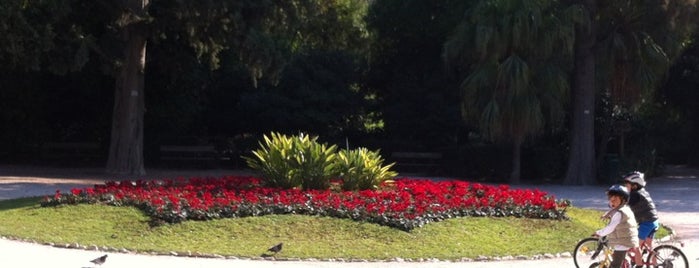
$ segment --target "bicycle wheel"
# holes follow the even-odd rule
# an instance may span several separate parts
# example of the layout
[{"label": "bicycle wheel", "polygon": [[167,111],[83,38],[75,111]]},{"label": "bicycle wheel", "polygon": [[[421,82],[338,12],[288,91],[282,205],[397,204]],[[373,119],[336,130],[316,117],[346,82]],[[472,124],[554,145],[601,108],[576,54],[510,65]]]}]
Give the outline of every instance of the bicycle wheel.
[{"label": "bicycle wheel", "polygon": [[604,245],[598,241],[599,239],[590,237],[582,240],[576,245],[573,254],[573,258],[576,268],[591,268],[598,267],[604,260],[604,255],[602,251]]},{"label": "bicycle wheel", "polygon": [[[647,267],[666,268],[689,268],[688,260],[684,253],[676,247],[671,245],[661,245],[653,248],[654,254],[649,254],[647,259],[647,263],[652,264]],[[656,260],[654,263],[653,256],[655,256]],[[651,265],[655,263],[655,266]]]}]

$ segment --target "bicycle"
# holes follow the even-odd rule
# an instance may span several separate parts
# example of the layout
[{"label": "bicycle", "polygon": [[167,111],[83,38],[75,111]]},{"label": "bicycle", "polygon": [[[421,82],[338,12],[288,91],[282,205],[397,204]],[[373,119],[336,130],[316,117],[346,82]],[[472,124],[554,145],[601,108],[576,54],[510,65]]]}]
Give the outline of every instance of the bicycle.
[{"label": "bicycle", "polygon": [[[632,268],[636,265],[641,265],[648,268],[689,268],[688,260],[685,254],[673,244],[678,243],[683,247],[683,243],[678,241],[674,234],[670,234],[670,242],[666,242],[661,240],[655,240],[654,243],[661,244],[650,250],[650,245],[644,244],[640,250],[644,256],[644,261],[639,264],[633,264],[633,258],[627,254],[622,264],[622,268]],[[577,268],[606,268],[610,267],[611,261],[611,257],[614,251],[607,243],[606,237],[594,238],[596,237],[590,237],[582,240],[577,244],[573,253],[574,262]]]}]

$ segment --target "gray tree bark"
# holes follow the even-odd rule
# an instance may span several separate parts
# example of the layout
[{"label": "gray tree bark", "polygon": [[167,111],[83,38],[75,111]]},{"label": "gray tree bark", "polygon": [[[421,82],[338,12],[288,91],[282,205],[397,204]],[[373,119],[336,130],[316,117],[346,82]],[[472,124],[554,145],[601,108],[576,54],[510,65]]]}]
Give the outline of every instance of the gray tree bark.
[{"label": "gray tree bark", "polygon": [[596,180],[594,129],[595,105],[595,57],[594,48],[596,41],[595,17],[596,13],[596,0],[587,0],[583,3],[588,10],[591,22],[589,28],[579,26],[576,30],[576,40],[574,62],[575,67],[571,87],[572,95],[572,115],[570,127],[570,147],[567,171],[564,181],[566,184],[577,185],[593,184]]},{"label": "gray tree bark", "polygon": [[[129,24],[124,28],[123,33],[126,43],[124,50],[124,60],[116,80],[114,104],[109,152],[106,168],[106,173],[115,174],[145,175],[143,151],[143,121],[145,109],[144,86],[144,80],[146,56],[147,31],[142,23],[135,22]],[[125,0],[126,12],[145,16],[149,0]]]}]

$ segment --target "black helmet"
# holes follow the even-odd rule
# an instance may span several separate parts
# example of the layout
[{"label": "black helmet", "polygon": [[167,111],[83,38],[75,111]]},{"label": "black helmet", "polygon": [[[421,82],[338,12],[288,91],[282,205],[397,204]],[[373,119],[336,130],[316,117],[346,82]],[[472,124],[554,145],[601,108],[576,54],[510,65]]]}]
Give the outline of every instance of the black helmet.
[{"label": "black helmet", "polygon": [[613,195],[620,196],[624,202],[628,201],[629,197],[630,196],[629,191],[626,187],[621,185],[615,184],[610,187],[607,191],[607,195]]},{"label": "black helmet", "polygon": [[646,184],[644,177],[644,173],[642,173],[638,171],[633,171],[623,176],[623,180],[627,182],[638,184],[640,187],[644,187]]}]

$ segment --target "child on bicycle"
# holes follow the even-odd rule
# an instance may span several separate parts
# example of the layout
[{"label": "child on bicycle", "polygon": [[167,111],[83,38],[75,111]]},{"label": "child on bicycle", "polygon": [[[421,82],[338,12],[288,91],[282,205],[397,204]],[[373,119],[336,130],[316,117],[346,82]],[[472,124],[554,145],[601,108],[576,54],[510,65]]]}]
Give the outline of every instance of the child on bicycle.
[{"label": "child on bicycle", "polygon": [[624,185],[630,189],[629,206],[633,212],[636,220],[638,224],[639,248],[634,249],[633,255],[635,255],[635,263],[641,263],[642,259],[642,254],[640,254],[639,249],[645,244],[651,249],[653,236],[659,225],[657,212],[655,205],[648,192],[645,188],[646,184],[643,173],[636,171],[634,171],[623,176]]},{"label": "child on bicycle", "polygon": [[638,246],[638,237],[637,224],[633,213],[627,204],[629,200],[629,191],[625,186],[619,185],[613,185],[608,189],[607,193],[609,204],[611,210],[604,215],[611,218],[607,226],[597,231],[592,235],[596,237],[607,236],[609,244],[614,250],[611,264],[611,268],[620,268],[628,250]]}]

